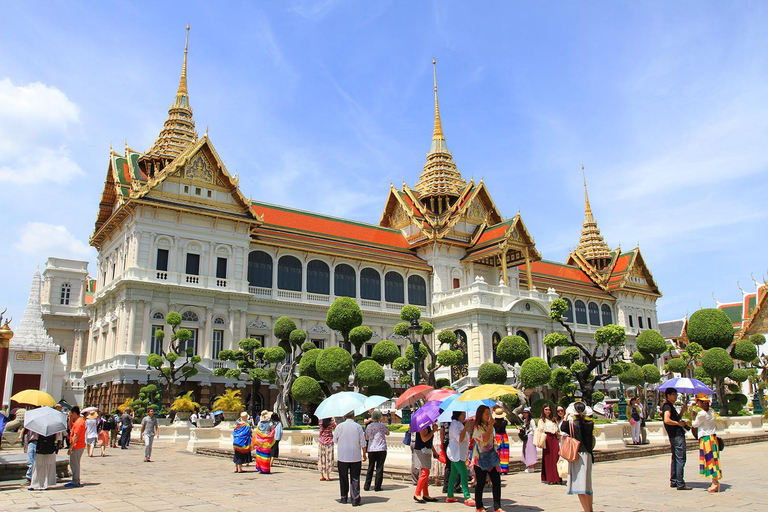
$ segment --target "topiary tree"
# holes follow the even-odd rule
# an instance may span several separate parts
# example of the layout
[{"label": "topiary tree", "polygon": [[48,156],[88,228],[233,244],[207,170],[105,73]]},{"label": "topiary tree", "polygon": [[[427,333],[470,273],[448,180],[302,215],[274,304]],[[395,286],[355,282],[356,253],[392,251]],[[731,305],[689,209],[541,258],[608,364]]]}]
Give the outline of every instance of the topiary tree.
[{"label": "topiary tree", "polygon": [[599,391],[594,391],[592,397],[592,402],[596,404],[603,401],[605,399],[605,395],[603,392]]},{"label": "topiary tree", "polygon": [[750,336],[749,341],[753,343],[756,346],[762,346],[766,341],[766,337],[762,334],[757,333],[759,334],[754,334]]},{"label": "topiary tree", "polygon": [[727,402],[725,398],[724,379],[730,374],[734,367],[733,358],[722,348],[716,346],[705,351],[701,361],[701,365],[707,375],[711,378],[720,403],[727,408]]},{"label": "topiary tree", "polygon": [[[178,312],[172,311],[166,315],[165,323],[171,326],[171,340],[166,351],[164,347],[165,331],[157,329],[154,334],[159,343],[161,354],[150,354],[147,358],[147,365],[158,370],[158,382],[166,388],[166,394],[169,400],[173,400],[177,395],[177,388],[180,383],[186,384],[187,380],[198,373],[196,366],[202,360],[200,356],[194,354],[195,348],[187,345],[192,335],[190,331],[179,326],[183,320]],[[185,360],[181,365],[177,364],[182,356]]]},{"label": "topiary tree", "polygon": [[130,407],[134,413],[134,419],[143,418],[148,410],[151,408],[156,409],[160,406],[157,405],[158,399],[158,392],[156,384],[149,384],[139,389],[139,395],[137,398],[130,401]]},{"label": "topiary tree", "polygon": [[371,359],[372,360],[364,360],[357,364],[355,371],[359,386],[364,387],[374,387],[378,386],[385,381],[385,373],[383,367],[377,362]]},{"label": "topiary tree", "polygon": [[[236,381],[245,381],[250,383],[251,390],[247,408],[250,415],[255,416],[260,412],[255,410],[255,397],[264,381],[274,385],[276,378],[275,370],[267,368],[265,357],[267,350],[263,348],[260,341],[252,338],[244,338],[238,342],[239,350],[223,350],[219,352],[219,359],[223,361],[232,361],[236,363],[236,368],[232,369],[226,368],[218,368],[213,371],[214,375]],[[283,351],[283,359],[286,353]],[[276,353],[272,352],[274,358]]]},{"label": "topiary tree", "polygon": [[300,403],[319,403],[323,396],[323,392],[317,380],[308,376],[300,376],[292,383],[291,394],[295,400]]},{"label": "topiary tree", "polygon": [[[527,388],[521,378],[521,365],[530,358],[531,352],[530,346],[526,340],[519,336],[506,336],[499,341],[496,350],[496,356],[501,362],[506,371],[505,377],[512,373],[508,379],[513,386],[523,391]],[[507,417],[513,420],[518,420],[522,410],[527,404],[527,399],[524,393],[516,401],[517,405],[513,408],[508,408],[508,402],[502,402],[502,406],[505,410]],[[537,379],[532,379],[531,382],[535,381]],[[532,363],[533,366],[538,363]]]},{"label": "topiary tree", "polygon": [[349,382],[349,378],[354,367],[354,363],[351,354],[346,350],[340,347],[330,347],[323,350],[316,359],[315,364],[316,371],[320,378],[329,383],[338,383],[347,389]]},{"label": "topiary tree", "polygon": [[435,388],[437,389],[450,387],[450,380],[446,378],[438,378],[440,379],[436,379],[436,383]]},{"label": "topiary tree", "polygon": [[[543,342],[546,347],[552,349],[559,347],[572,347],[577,349],[580,356],[587,362],[575,361],[569,367],[578,385],[583,401],[588,405],[592,405],[592,394],[597,383],[607,381],[611,376],[618,375],[621,366],[603,364],[611,361],[614,354],[622,350],[626,341],[626,334],[624,328],[613,324],[605,326],[597,330],[594,336],[595,344],[592,350],[577,341],[575,334],[569,325],[561,318],[568,308],[567,303],[562,299],[555,299],[550,306],[550,317],[564,328],[567,334],[560,332],[551,333],[544,338]],[[605,369],[601,372],[597,371],[600,367]]]},{"label": "topiary tree", "polygon": [[746,362],[751,362],[757,358],[757,346],[748,340],[741,340],[736,342],[731,350],[731,357],[734,359]]},{"label": "topiary tree", "polygon": [[387,398],[392,398],[393,392],[391,385],[384,380],[378,384],[372,386],[368,386],[368,396],[378,395],[383,396]]},{"label": "topiary tree", "polygon": [[[333,330],[337,331],[342,335],[343,341],[342,347],[351,353],[350,333],[355,328],[362,325],[363,319],[361,310],[355,299],[348,297],[339,297],[333,303],[328,310],[326,317],[326,324]],[[357,353],[360,353],[358,348]]]},{"label": "topiary tree", "polygon": [[[650,329],[641,332],[636,338],[637,349],[632,355],[633,362],[643,368],[647,365],[657,366],[659,357],[669,350],[666,341],[659,331]],[[652,399],[650,407],[650,411],[655,411],[660,397],[660,393],[652,393]],[[647,397],[648,387],[649,384],[655,384],[659,382],[661,378],[659,374],[659,379],[652,381],[646,380],[643,385],[642,396]],[[642,406],[645,411],[647,406],[644,399]]]},{"label": "topiary tree", "polygon": [[724,312],[718,309],[710,308],[697,310],[690,318],[687,327],[687,335],[690,340],[699,344],[706,350],[717,347],[725,349],[731,345],[734,335],[732,322]]},{"label": "topiary tree", "polygon": [[371,358],[383,366],[391,366],[395,359],[397,359],[400,355],[400,350],[396,344],[389,340],[385,339],[376,343],[372,349]]},{"label": "topiary tree", "polygon": [[544,359],[537,357],[531,357],[524,361],[520,369],[520,380],[521,384],[524,389],[533,389],[543,385],[550,381],[552,371],[549,365]]},{"label": "topiary tree", "polygon": [[275,321],[273,328],[273,332],[278,341],[278,346],[282,347],[287,353],[292,353],[292,346],[290,340],[290,334],[297,328],[295,322],[290,317],[282,316]]},{"label": "topiary tree", "polygon": [[479,384],[505,384],[507,380],[507,372],[505,368],[499,364],[489,362],[485,362],[479,367],[477,376]]}]

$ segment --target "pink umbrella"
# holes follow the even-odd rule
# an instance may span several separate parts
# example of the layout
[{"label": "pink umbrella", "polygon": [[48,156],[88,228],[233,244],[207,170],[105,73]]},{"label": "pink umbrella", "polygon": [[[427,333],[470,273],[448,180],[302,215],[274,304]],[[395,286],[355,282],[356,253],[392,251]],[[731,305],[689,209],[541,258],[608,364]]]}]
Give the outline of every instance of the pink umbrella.
[{"label": "pink umbrella", "polygon": [[426,396],[427,402],[438,401],[444,401],[447,397],[459,393],[453,389],[443,388],[440,389],[436,389],[429,392]]},{"label": "pink umbrella", "polygon": [[425,385],[417,385],[409,388],[401,394],[395,405],[395,409],[401,409],[413,404],[419,400],[424,398],[427,394],[435,388]]}]

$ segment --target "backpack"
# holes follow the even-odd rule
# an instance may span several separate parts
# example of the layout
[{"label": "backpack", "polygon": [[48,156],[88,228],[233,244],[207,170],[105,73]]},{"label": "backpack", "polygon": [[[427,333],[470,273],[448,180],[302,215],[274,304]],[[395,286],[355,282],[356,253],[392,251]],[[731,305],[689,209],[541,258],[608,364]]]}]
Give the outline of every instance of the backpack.
[{"label": "backpack", "polygon": [[42,455],[47,454],[52,454],[56,453],[56,434],[48,436],[39,436],[37,444],[37,453]]},{"label": "backpack", "polygon": [[113,416],[110,416],[106,421],[105,430],[112,430],[116,428],[116,424],[115,420]]}]

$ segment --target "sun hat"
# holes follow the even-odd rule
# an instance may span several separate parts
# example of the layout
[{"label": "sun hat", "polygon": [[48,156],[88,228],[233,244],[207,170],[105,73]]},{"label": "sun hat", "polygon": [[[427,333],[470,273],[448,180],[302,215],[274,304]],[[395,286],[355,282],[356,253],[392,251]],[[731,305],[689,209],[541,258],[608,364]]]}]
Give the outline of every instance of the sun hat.
[{"label": "sun hat", "polygon": [[707,394],[703,393],[698,393],[696,396],[696,400],[706,401],[708,402],[710,401],[710,397]]},{"label": "sun hat", "polygon": [[88,413],[86,419],[95,419],[99,417],[98,412],[94,410]]},{"label": "sun hat", "polygon": [[504,412],[502,408],[497,406],[493,408],[492,417],[495,419],[504,419],[506,418],[506,414]]},{"label": "sun hat", "polygon": [[271,412],[267,410],[263,410],[260,414],[260,422],[266,422],[271,420],[271,416],[272,414]]},{"label": "sun hat", "polygon": [[248,413],[244,411],[240,413],[240,418],[247,422],[248,419]]}]

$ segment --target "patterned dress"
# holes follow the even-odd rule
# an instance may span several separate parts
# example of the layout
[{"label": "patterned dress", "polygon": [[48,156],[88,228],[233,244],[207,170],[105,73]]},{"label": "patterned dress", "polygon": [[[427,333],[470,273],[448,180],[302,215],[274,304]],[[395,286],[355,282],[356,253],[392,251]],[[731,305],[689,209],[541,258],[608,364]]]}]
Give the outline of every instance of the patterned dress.
[{"label": "patterned dress", "polygon": [[318,449],[318,469],[324,478],[330,479],[331,472],[334,465],[334,455],[333,432],[337,423],[332,419],[320,420],[326,424],[320,426],[319,432]]},{"label": "patterned dress", "polygon": [[495,438],[495,442],[500,459],[500,469],[502,474],[507,474],[509,470],[510,448],[508,435],[506,429],[508,422],[503,419],[496,419],[494,422]]},{"label": "patterned dress", "polygon": [[274,443],[274,438],[275,432],[271,422],[259,422],[258,427],[255,431],[254,442],[256,454],[256,469],[263,474],[269,474],[271,469],[271,450]]},{"label": "patterned dress", "polygon": [[720,453],[717,441],[714,411],[711,409],[707,411],[701,410],[697,415],[693,422],[693,426],[699,429],[699,470],[702,477],[719,480],[723,477],[720,462]]}]

